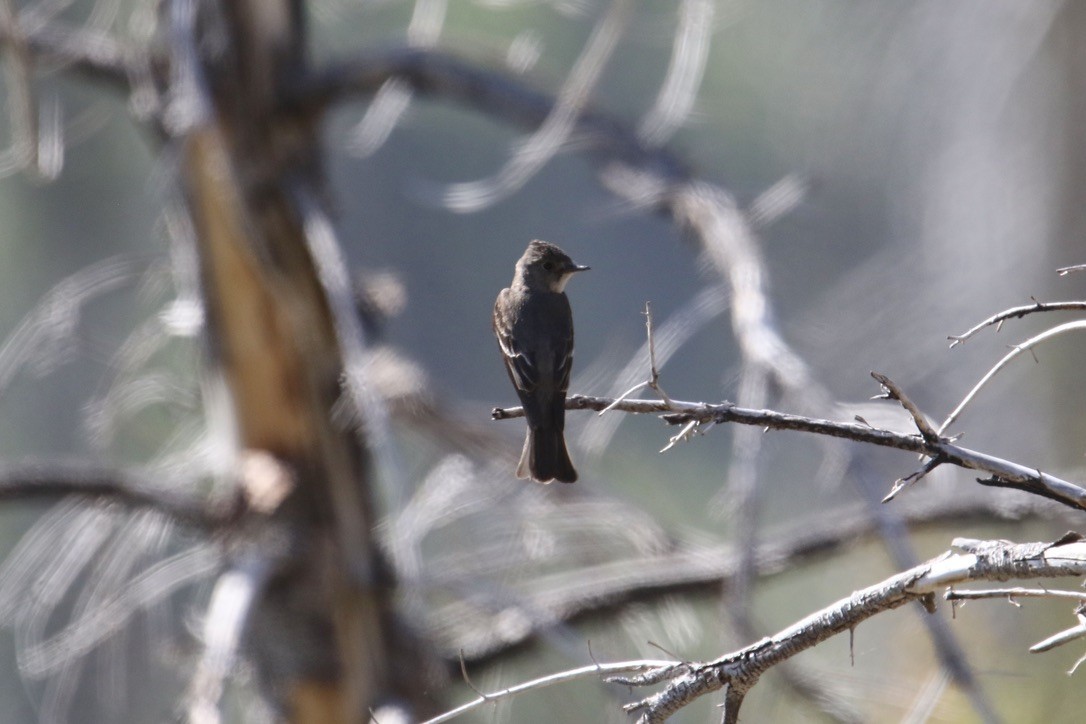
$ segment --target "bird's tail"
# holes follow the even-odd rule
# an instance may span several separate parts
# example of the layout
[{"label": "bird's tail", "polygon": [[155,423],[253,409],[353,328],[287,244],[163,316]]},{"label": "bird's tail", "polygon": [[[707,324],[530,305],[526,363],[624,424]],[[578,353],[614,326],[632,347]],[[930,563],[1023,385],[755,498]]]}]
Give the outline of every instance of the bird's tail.
[{"label": "bird's tail", "polygon": [[578,476],[569,457],[562,429],[534,429],[529,428],[526,437],[520,461],[516,473],[518,479],[530,478],[536,482],[547,483],[556,480],[566,483],[574,483]]}]

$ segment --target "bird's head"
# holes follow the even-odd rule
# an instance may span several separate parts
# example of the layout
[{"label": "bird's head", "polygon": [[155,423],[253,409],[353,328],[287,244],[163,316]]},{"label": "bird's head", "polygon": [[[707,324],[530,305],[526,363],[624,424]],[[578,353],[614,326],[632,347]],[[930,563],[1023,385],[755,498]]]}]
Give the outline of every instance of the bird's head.
[{"label": "bird's head", "polygon": [[530,244],[517,264],[517,276],[528,288],[558,292],[563,292],[566,284],[571,276],[577,272],[588,270],[590,267],[576,264],[569,256],[556,245],[544,241],[534,240]]}]

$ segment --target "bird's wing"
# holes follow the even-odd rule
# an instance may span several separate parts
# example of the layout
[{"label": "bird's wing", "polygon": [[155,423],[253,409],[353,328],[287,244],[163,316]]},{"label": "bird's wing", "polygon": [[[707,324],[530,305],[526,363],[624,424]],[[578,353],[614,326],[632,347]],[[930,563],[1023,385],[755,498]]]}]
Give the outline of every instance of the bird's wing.
[{"label": "bird's wing", "polygon": [[564,336],[563,341],[558,344],[555,350],[555,377],[558,381],[558,389],[564,392],[568,390],[570,381],[574,350],[574,335],[571,323],[567,335]]},{"label": "bird's wing", "polygon": [[501,304],[496,304],[494,312],[494,329],[503,357],[504,362],[515,387],[520,391],[529,392],[533,391],[538,383],[538,373],[536,366],[524,350],[518,347],[512,333],[512,320],[505,317]]}]

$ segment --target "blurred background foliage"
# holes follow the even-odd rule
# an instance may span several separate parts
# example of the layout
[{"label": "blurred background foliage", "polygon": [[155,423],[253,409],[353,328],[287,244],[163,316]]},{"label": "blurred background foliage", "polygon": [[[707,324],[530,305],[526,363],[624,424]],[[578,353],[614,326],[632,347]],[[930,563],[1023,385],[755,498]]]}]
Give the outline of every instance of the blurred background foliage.
[{"label": "blurred background foliage", "polygon": [[[1084,81],[1086,6],[1069,2],[997,0],[721,0],[714,5],[708,59],[693,112],[667,145],[704,177],[749,203],[780,178],[794,174],[808,189],[797,209],[759,233],[780,325],[822,383],[846,404],[877,393],[868,371],[886,372],[935,418],[943,416],[1009,345],[1045,327],[1048,320],[1025,319],[948,352],[946,338],[1000,309],[1029,301],[1084,298],[1086,276],[1056,277],[1056,267],[1085,262]],[[385,341],[413,359],[426,375],[421,385],[472,420],[486,422],[492,407],[514,402],[490,330],[490,306],[528,240],[548,239],[594,270],[569,286],[578,335],[572,392],[606,395],[644,337],[642,305],[650,299],[661,324],[719,281],[666,219],[628,208],[598,185],[591,160],[576,152],[561,153],[516,193],[476,213],[456,213],[440,204],[446,185],[494,175],[524,132],[443,100],[419,96],[379,148],[367,149],[358,131],[367,101],[340,106],[326,122],[328,187],[347,259],[359,270],[394,273],[407,297],[402,312],[384,326]],[[100,403],[117,371],[116,351],[143,325],[170,311],[170,244],[163,212],[173,162],[131,118],[130,100],[60,75],[42,75],[34,85],[43,102],[58,107],[66,131],[63,169],[54,181],[14,173],[0,180],[0,338],[9,339],[54,284],[119,254],[135,260],[143,272],[88,302],[76,336],[6,374],[19,349],[0,347],[0,458],[7,461],[60,457],[143,463],[198,443],[200,352],[192,339],[174,340],[141,365],[158,370],[171,394],[144,396],[121,410],[104,436]],[[586,495],[619,499],[653,514],[669,535],[700,540],[729,539],[727,479],[731,434],[723,427],[659,456],[670,431],[649,417],[624,419],[605,449],[583,449],[601,421],[589,413],[571,413],[569,435]],[[1083,458],[1081,340],[1063,338],[1006,371],[957,425],[971,447],[1075,477]],[[985,688],[1008,721],[1076,721],[1086,704],[1084,689],[1062,674],[1079,655],[1074,646],[1036,657],[1025,648],[1067,622],[1067,605],[1029,601],[1020,609],[994,603],[970,603],[953,621]],[[553,92],[568,74],[605,3],[595,1],[450,1],[434,45]],[[720,604],[710,597],[675,597],[598,620],[478,673],[473,682],[485,689],[584,662],[586,638],[599,659],[657,657],[649,639],[689,659],[713,657],[735,645],[719,633]],[[871,721],[898,721],[938,670],[916,612],[904,610],[879,617],[856,632],[854,666],[843,636],[801,657],[828,680],[836,680]],[[592,106],[635,126],[652,105],[669,63],[678,3],[636,2],[628,26],[592,98]],[[784,432],[768,436],[762,473],[768,532],[803,528],[812,518],[855,497],[853,489],[815,483],[821,456],[816,442]],[[878,544],[761,584],[754,599],[757,618],[767,633],[892,572]],[[405,44],[415,2],[327,0],[309,4],[314,62]],[[663,370],[663,386],[676,399],[715,401],[735,396],[738,350],[725,313],[702,326]],[[501,703],[464,721],[532,721],[544,707],[553,721],[624,720],[602,688],[578,684]],[[61,17],[146,44],[154,28],[151,2],[80,0],[61,10]],[[992,523],[926,533],[915,542],[922,558],[946,549],[953,536],[1047,539],[1059,535],[1063,524],[1014,526]],[[29,722],[41,689],[21,681],[8,638],[0,651],[0,710]],[[799,721],[811,716],[768,681],[756,688],[743,713],[746,721]],[[395,507],[446,453],[401,430],[406,489],[387,494]],[[143,721],[164,719],[170,700],[150,695],[144,676],[152,668],[127,668],[126,695],[142,701]],[[38,510],[24,505],[1,509],[0,549],[13,550]],[[932,721],[965,721],[974,716],[961,696],[948,690],[932,714]],[[908,455],[883,453],[872,457],[887,487],[916,464]],[[144,655],[162,664],[177,654],[138,644],[146,634],[138,631],[113,656]],[[493,423],[514,455],[520,444],[520,423]],[[709,700],[676,716],[677,722],[714,720]],[[958,494],[975,494],[969,475],[938,480]],[[458,683],[450,704],[472,695]],[[934,482],[905,495],[931,495]]]}]

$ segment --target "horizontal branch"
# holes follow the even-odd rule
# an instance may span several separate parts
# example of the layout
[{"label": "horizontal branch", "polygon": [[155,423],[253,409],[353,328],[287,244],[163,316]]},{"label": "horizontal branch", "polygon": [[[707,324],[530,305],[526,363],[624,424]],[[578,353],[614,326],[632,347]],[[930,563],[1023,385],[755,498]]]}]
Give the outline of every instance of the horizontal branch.
[{"label": "horizontal branch", "polygon": [[[762,427],[768,430],[792,430],[887,447],[924,455],[967,469],[986,472],[993,477],[977,481],[984,485],[1013,488],[1045,497],[1086,512],[1086,489],[1068,481],[1026,466],[956,445],[945,439],[926,440],[918,434],[903,434],[856,422],[839,422],[768,410],[743,408],[727,402],[718,404],[630,399],[618,401],[608,398],[573,395],[566,399],[566,410],[610,410],[639,414],[657,414],[670,425],[735,423]],[[493,409],[492,416],[496,421],[523,416],[523,409],[519,407]]]},{"label": "horizontal branch", "polygon": [[[808,616],[776,634],[710,662],[690,665],[687,671],[673,678],[663,691],[626,707],[642,712],[640,723],[661,722],[698,697],[725,687],[749,688],[768,669],[839,633],[853,629],[862,622],[882,612],[898,608],[911,601],[922,601],[929,609],[934,606],[934,595],[949,585],[970,581],[1049,578],[1086,575],[1086,543],[1077,541],[1061,544],[1036,543],[1014,544],[1001,541],[990,541],[970,544],[970,552],[957,553],[951,552],[850,595]],[[725,720],[734,720],[737,712],[725,712]]]},{"label": "horizontal branch", "polygon": [[1086,591],[1077,591],[1055,590],[1044,588],[1034,589],[1019,587],[976,590],[949,590],[944,594],[944,599],[951,602],[997,598],[1008,599],[1013,603],[1015,599],[1032,597],[1043,598],[1063,598],[1086,602]]},{"label": "horizontal branch", "polygon": [[202,528],[214,527],[234,519],[239,511],[240,500],[217,507],[209,506],[207,502],[175,491],[183,487],[180,483],[168,487],[150,481],[128,471],[78,463],[49,463],[45,464],[0,465],[0,502],[23,501],[38,501],[55,502],[66,496],[77,495],[110,501],[132,508],[154,509],[182,523]]}]

